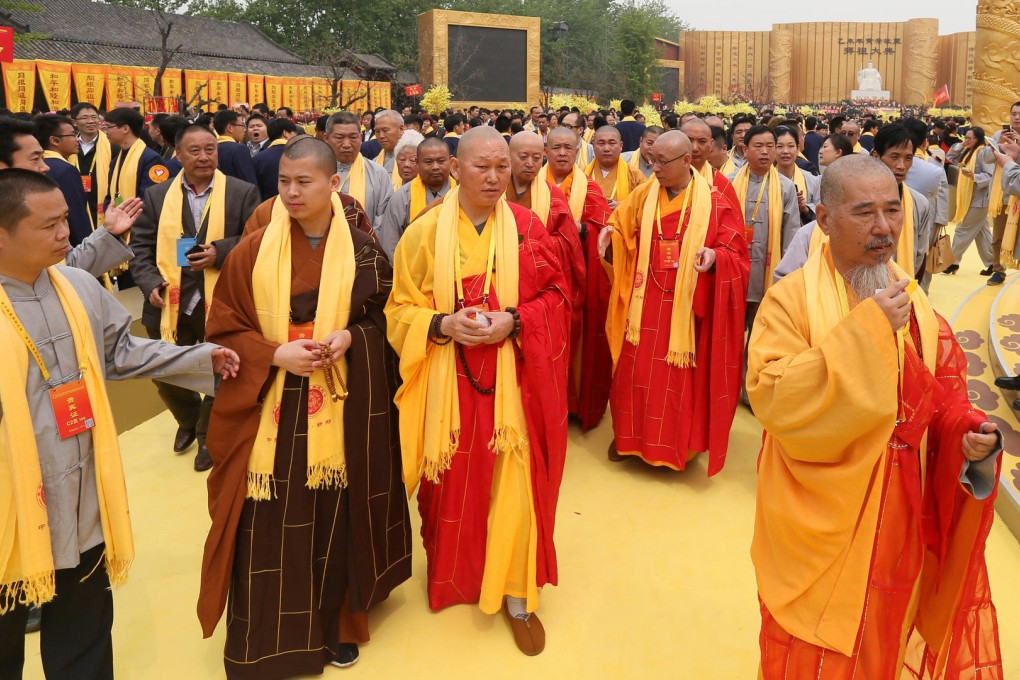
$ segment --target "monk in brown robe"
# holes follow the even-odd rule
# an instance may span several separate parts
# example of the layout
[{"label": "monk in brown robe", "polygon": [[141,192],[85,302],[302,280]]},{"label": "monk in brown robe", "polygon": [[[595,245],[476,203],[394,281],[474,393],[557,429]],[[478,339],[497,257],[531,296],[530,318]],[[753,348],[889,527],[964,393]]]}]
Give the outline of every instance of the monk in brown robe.
[{"label": "monk in brown robe", "polygon": [[[353,196],[338,192],[344,207],[344,213],[351,228],[374,236],[374,231],[370,221],[362,205]],[[274,209],[279,199],[277,195],[262,202],[251,215],[246,222],[243,233],[246,236],[263,228],[269,224],[272,218]]]},{"label": "monk in brown robe", "polygon": [[212,526],[206,543],[198,612],[205,637],[212,635],[229,594],[225,659],[227,678],[275,679],[322,672],[325,663],[348,667],[358,659],[357,644],[368,641],[366,611],[411,575],[411,530],[401,477],[397,414],[392,402],[396,387],[396,358],[386,341],[383,308],[391,287],[391,267],[371,237],[347,226],[332,151],[321,141],[305,136],[289,144],[280,163],[279,186],[283,208],[266,227],[244,238],[224,263],[207,329],[208,336],[245,356],[245,371],[220,391],[211,418],[208,443],[216,468],[208,483]]}]

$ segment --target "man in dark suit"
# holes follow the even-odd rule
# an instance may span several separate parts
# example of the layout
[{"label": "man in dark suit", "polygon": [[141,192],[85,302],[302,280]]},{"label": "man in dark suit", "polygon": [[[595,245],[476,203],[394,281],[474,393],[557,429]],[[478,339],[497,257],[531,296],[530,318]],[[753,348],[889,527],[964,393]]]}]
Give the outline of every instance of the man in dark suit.
[{"label": "man in dark suit", "polygon": [[[179,176],[146,192],[143,211],[132,229],[134,257],[130,264],[131,273],[144,297],[142,323],[150,337],[169,339],[183,346],[204,341],[207,301],[206,297],[227,255],[240,239],[246,222],[259,203],[257,187],[217,171],[218,144],[215,136],[205,127],[191,123],[179,133],[174,145],[183,168]],[[213,398],[157,381],[158,392],[179,425],[173,450],[180,454],[198,438],[199,445],[194,464],[196,471],[208,470],[213,464],[204,442]],[[187,258],[190,266],[179,267],[177,253],[180,238],[194,238],[196,245]]]},{"label": "man in dark suit", "polygon": [[636,151],[640,146],[640,142],[645,130],[645,125],[635,120],[634,114],[636,110],[636,105],[634,101],[630,100],[623,100],[620,107],[620,111],[623,117],[616,125],[621,137],[623,145],[622,152]]},{"label": "man in dark suit", "polygon": [[244,139],[246,129],[237,111],[227,110],[217,111],[213,118],[213,124],[219,145],[218,158],[218,166],[220,171],[229,176],[237,178],[254,185],[257,181],[255,175],[250,152],[246,145],[241,143]]},{"label": "man in dark suit", "polygon": [[814,116],[810,116],[805,119],[805,127],[807,131],[805,135],[803,152],[808,161],[817,167],[818,161],[818,154],[826,136],[817,132],[818,122]]},{"label": "man in dark suit", "polygon": [[82,177],[78,169],[67,160],[78,153],[78,141],[74,128],[70,119],[60,115],[48,114],[37,116],[34,121],[34,135],[44,150],[44,161],[49,168],[47,175],[58,184],[68,206],[68,224],[70,231],[70,244],[75,247],[93,232],[93,222],[89,215],[89,207]]},{"label": "man in dark suit", "polygon": [[291,120],[284,118],[273,118],[268,127],[268,145],[252,159],[257,180],[257,185],[262,201],[278,195],[278,185],[279,165],[286,142],[297,134],[297,127]]}]

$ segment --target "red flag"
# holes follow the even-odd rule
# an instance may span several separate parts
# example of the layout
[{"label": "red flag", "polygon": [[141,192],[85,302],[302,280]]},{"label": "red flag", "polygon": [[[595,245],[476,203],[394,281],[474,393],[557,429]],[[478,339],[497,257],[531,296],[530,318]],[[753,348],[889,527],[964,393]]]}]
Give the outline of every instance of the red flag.
[{"label": "red flag", "polygon": [[405,87],[405,95],[409,97],[412,96],[420,96],[422,93],[422,88],[420,84],[416,84]]},{"label": "red flag", "polygon": [[0,26],[0,62],[12,63],[14,58],[14,31],[11,27]]},{"label": "red flag", "polygon": [[950,96],[948,86],[949,85],[945,84],[936,91],[933,98],[933,102],[935,106],[950,102]]}]

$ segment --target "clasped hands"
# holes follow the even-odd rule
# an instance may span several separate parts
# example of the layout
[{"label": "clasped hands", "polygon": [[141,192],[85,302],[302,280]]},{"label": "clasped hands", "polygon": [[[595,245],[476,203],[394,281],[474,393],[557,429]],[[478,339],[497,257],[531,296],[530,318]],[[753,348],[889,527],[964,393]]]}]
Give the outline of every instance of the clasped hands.
[{"label": "clasped hands", "polygon": [[[439,330],[446,336],[450,337],[456,342],[466,346],[475,346],[483,344],[495,344],[504,340],[513,332],[515,323],[512,313],[501,311],[495,311],[483,312],[479,307],[466,307],[454,313],[444,317]],[[488,325],[484,322],[475,318],[479,314],[488,319]]]},{"label": "clasped hands", "polygon": [[[700,273],[705,273],[709,271],[714,267],[716,260],[716,254],[713,249],[701,246],[695,255],[694,270]],[[615,232],[615,227],[607,226],[601,230],[598,237],[597,246],[598,253],[600,258],[605,259],[607,250],[612,243],[612,236]]]},{"label": "clasped hands", "polygon": [[303,377],[310,377],[312,373],[323,368],[321,345],[328,345],[334,357],[342,357],[351,346],[352,339],[350,331],[345,329],[332,332],[326,336],[321,343],[306,339],[296,340],[279,345],[274,353],[273,365],[282,368],[288,372]]}]

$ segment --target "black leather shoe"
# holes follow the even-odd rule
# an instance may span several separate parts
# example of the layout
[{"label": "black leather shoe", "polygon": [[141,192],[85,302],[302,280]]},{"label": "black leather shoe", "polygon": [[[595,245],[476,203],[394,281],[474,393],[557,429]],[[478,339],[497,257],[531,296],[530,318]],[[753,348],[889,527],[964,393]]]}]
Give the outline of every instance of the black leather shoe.
[{"label": "black leather shoe", "polygon": [[952,264],[945,269],[942,273],[946,275],[952,275],[956,274],[959,269],[959,264]]},{"label": "black leather shoe", "polygon": [[997,387],[1005,389],[1020,391],[1020,376],[1005,376],[996,378],[994,382]]},{"label": "black leather shoe", "polygon": [[32,606],[29,610],[29,614],[26,626],[26,633],[33,633],[39,631],[41,626],[41,607]]},{"label": "black leather shoe", "polygon": [[990,277],[987,284],[991,286],[1000,285],[1005,281],[1005,274],[1002,272],[994,272]]},{"label": "black leather shoe", "polygon": [[173,449],[175,453],[182,453],[190,447],[195,441],[197,436],[195,430],[185,430],[178,427],[174,442],[174,447]]},{"label": "black leather shoe", "polygon": [[197,472],[202,472],[211,469],[213,466],[213,461],[207,447],[203,444],[199,444],[197,454],[194,463],[194,470]]},{"label": "black leather shoe", "polygon": [[984,269],[981,270],[980,273],[981,276],[990,276],[993,272],[994,271],[993,266],[990,265]]},{"label": "black leather shoe", "polygon": [[360,657],[358,646],[354,643],[340,643],[331,645],[329,649],[332,655],[331,665],[342,668],[346,668],[355,665]]}]

